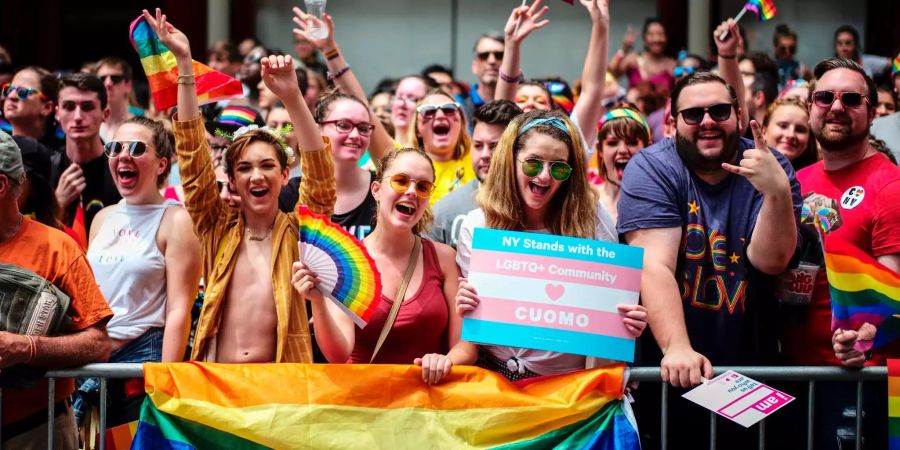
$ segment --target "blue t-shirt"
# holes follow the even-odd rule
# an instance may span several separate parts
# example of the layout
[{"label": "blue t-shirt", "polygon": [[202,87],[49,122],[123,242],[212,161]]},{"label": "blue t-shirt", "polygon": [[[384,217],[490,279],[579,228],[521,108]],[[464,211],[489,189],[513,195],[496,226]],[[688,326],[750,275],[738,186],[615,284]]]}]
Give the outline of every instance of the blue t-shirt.
[{"label": "blue t-shirt", "polygon": [[[694,350],[706,356],[714,365],[757,364],[772,362],[777,346],[777,302],[774,295],[775,279],[754,269],[747,259],[746,252],[764,197],[743,177],[731,174],[718,184],[712,186],[695,176],[678,155],[674,140],[669,138],[638,152],[628,164],[624,172],[618,209],[618,233],[622,236],[630,230],[679,227],[683,231],[676,272],[689,337]],[[790,162],[776,150],[775,156],[788,175],[791,184],[795,218],[798,223],[801,206],[800,188]],[[753,148],[753,141],[741,137],[736,160],[741,160],[744,150]]]}]

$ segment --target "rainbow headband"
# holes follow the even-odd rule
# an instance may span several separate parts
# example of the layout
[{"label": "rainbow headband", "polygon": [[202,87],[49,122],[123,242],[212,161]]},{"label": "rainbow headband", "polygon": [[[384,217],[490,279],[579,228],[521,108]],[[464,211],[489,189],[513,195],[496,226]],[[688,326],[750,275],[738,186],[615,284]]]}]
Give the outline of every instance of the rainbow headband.
[{"label": "rainbow headband", "polygon": [[543,124],[549,125],[554,127],[562,131],[567,134],[569,133],[569,130],[565,123],[560,118],[554,117],[546,117],[544,118],[537,118],[532,120],[526,124],[521,127],[518,131],[518,135],[520,136],[535,126]]},{"label": "rainbow headband", "polygon": [[636,111],[630,108],[615,108],[605,113],[598,123],[598,131],[602,128],[604,124],[611,120],[620,118],[633,120],[643,126],[652,141],[652,132],[643,115]]}]

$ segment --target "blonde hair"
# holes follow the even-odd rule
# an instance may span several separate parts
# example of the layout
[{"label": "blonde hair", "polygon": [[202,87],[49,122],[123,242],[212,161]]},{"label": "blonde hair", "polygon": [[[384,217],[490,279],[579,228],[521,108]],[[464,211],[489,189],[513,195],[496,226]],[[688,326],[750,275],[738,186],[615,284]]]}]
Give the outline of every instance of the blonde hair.
[{"label": "blonde hair", "polygon": [[[418,155],[424,158],[428,163],[432,171],[432,177],[435,178],[435,173],[433,163],[431,159],[425,151],[420,149],[407,147],[393,150],[384,155],[377,166],[376,171],[376,178],[380,184],[383,180],[384,174],[389,168],[392,163],[402,154],[410,153]],[[426,201],[422,217],[419,220],[413,227],[412,232],[417,235],[430,231],[434,221],[434,217],[430,202]],[[374,219],[377,223],[377,211]]]},{"label": "blonde hair", "polygon": [[[447,97],[451,102],[455,102],[454,97],[445,91],[438,88],[433,88],[428,91],[417,104],[410,119],[412,126],[409,127],[408,136],[408,142],[413,143],[418,147],[424,149],[424,144],[418,129],[418,106],[424,105],[424,99],[433,95],[439,95]],[[471,140],[468,134],[467,118],[463,109],[459,107],[458,111],[460,123],[460,130],[457,137],[457,143],[452,155],[452,160],[459,160],[468,154],[471,147]]]},{"label": "blonde hair", "polygon": [[[535,110],[519,116],[510,123],[502,135],[493,155],[488,176],[478,191],[477,198],[478,205],[484,211],[487,227],[504,230],[525,230],[525,216],[517,181],[517,155],[531,135],[538,134],[547,135],[566,144],[569,150],[567,161],[572,167],[571,177],[563,183],[550,201],[544,223],[551,234],[565,236],[594,239],[598,221],[597,215],[599,198],[597,192],[590,187],[581,139],[576,127],[566,115],[557,111],[543,111]],[[536,119],[554,118],[564,122],[567,132],[547,123],[535,125],[520,135],[519,129]]]}]

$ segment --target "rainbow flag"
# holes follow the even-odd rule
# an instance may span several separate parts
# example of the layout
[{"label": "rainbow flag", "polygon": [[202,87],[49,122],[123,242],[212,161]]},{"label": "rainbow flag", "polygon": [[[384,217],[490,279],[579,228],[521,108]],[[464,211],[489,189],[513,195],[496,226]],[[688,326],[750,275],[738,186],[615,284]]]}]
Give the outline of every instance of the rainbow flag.
[{"label": "rainbow flag", "polygon": [[289,448],[501,448],[505,449],[552,448],[639,449],[636,427],[623,408],[623,365],[534,379],[529,383],[513,384],[495,372],[469,366],[457,366],[440,385],[423,384],[420,367],[400,365],[328,364],[276,364],[150,363],[143,365],[147,395],[132,449],[170,448],[187,449],[220,448],[236,449]]},{"label": "rainbow flag", "polygon": [[757,14],[759,21],[762,22],[770,20],[775,17],[777,10],[774,4],[771,0],[748,0],[744,7],[744,9],[748,10]]},{"label": "rainbow flag", "polygon": [[900,55],[899,55],[893,60],[892,69],[892,76],[897,76],[900,72]]},{"label": "rainbow flag", "polygon": [[[105,441],[106,449],[113,450],[123,450],[130,449],[140,421],[134,421],[111,428],[108,428],[105,433]],[[95,439],[95,443],[99,444],[99,435],[98,433]]]},{"label": "rainbow flag", "polygon": [[839,328],[857,330],[865,321],[879,328],[871,348],[879,348],[900,336],[900,279],[900,275],[877,262],[874,258],[848,242],[835,239],[825,239],[825,262],[831,297],[832,313],[832,330]]},{"label": "rainbow flag", "polygon": [[[161,43],[158,37],[141,15],[130,24],[130,38],[133,46],[140,56],[142,66],[147,77],[153,99],[157,110],[161,111],[175,106],[177,102],[177,83],[178,71],[175,57],[169,49]],[[200,103],[207,103],[243,95],[243,90],[241,83],[237,80],[196,61],[193,61],[193,71],[195,78],[197,95]]]},{"label": "rainbow flag", "polygon": [[890,450],[900,450],[900,360],[896,359],[888,359],[887,363],[888,369],[888,417],[889,426],[888,430],[889,446]]}]

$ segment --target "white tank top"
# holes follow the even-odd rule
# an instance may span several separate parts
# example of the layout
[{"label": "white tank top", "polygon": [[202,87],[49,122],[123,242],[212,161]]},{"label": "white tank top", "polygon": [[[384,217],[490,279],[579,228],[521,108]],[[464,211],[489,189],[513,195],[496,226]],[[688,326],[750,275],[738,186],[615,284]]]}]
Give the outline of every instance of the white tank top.
[{"label": "white tank top", "polygon": [[87,257],[100,288],[114,314],[107,326],[109,336],[114,339],[130,340],[138,337],[151,328],[164,326],[167,294],[165,260],[157,245],[156,236],[166,209],[179,203],[168,199],[157,205],[128,205],[123,198],[107,216],[88,250]]}]

